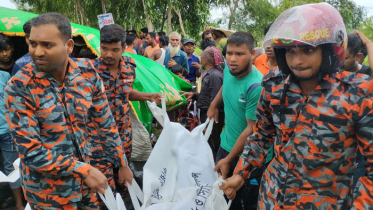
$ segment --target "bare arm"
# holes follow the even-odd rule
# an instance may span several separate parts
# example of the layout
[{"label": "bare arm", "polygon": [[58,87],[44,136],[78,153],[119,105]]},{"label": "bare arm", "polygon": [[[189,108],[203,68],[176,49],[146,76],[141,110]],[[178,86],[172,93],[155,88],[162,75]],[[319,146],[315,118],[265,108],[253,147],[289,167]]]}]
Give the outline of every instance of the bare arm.
[{"label": "bare arm", "polygon": [[246,142],[248,137],[252,134],[254,129],[255,121],[248,119],[246,119],[247,123],[247,126],[238,138],[235,144],[232,149],[229,153],[227,157],[220,160],[216,165],[214,169],[215,171],[219,171],[219,169],[222,176],[224,180],[225,179],[226,179],[230,168],[231,162],[243,152],[244,148]]},{"label": "bare arm", "polygon": [[154,101],[158,104],[162,101],[160,100],[164,97],[159,93],[149,93],[141,92],[136,90],[132,90],[130,93],[129,98],[130,101]]},{"label": "bare arm", "polygon": [[159,58],[161,55],[161,50],[159,49],[155,50],[149,57],[149,59],[154,60],[154,61],[159,59]]}]

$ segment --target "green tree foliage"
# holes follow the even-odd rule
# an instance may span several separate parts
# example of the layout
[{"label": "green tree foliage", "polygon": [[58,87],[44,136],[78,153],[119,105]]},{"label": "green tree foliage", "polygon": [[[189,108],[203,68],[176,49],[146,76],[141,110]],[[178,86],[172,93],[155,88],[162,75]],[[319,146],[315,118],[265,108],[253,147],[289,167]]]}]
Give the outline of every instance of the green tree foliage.
[{"label": "green tree foliage", "polygon": [[[264,36],[263,31],[266,26],[277,18],[280,13],[294,6],[312,3],[326,2],[334,6],[340,13],[345,23],[347,30],[351,31],[354,29],[358,29],[361,24],[366,20],[366,12],[363,7],[357,5],[351,0],[282,0],[278,1],[264,0],[241,0],[237,10],[235,13],[230,12],[218,22],[221,24],[227,24],[229,19],[233,19],[232,28],[234,30],[241,30],[248,31],[253,34],[257,42],[257,45],[260,46],[260,40],[262,40]],[[227,7],[232,6],[232,2],[236,0],[218,0],[216,6],[223,5]]]},{"label": "green tree foliage", "polygon": [[310,3],[314,3],[325,2],[330,4],[336,8],[340,13],[344,21],[347,31],[351,31],[358,28],[361,23],[363,23],[366,17],[366,13],[365,9],[361,6],[356,5],[352,0],[301,0],[297,1],[291,0],[282,0],[279,7],[281,12],[289,8],[294,6],[299,5]]},{"label": "green tree foliage", "polygon": [[[207,19],[213,6],[217,7],[226,8],[227,14],[215,23],[223,23],[234,30],[242,30],[251,32],[258,42],[264,37],[263,32],[266,25],[275,20],[280,13],[289,8],[298,5],[310,3],[327,2],[337,8],[344,20],[347,30],[351,31],[360,27],[365,23],[366,13],[363,7],[357,5],[351,0],[171,0],[173,1],[165,0],[13,0],[17,5],[19,9],[29,11],[34,13],[57,12],[65,15],[73,22],[94,27],[98,27],[97,15],[104,13],[104,10],[113,14],[115,23],[121,25],[126,29],[138,29],[147,26],[145,12],[148,14],[155,32],[162,31],[167,31],[168,8],[171,7],[171,31],[175,31],[182,32],[181,27],[182,24],[186,34],[190,38],[199,38],[199,34],[206,26],[215,24],[208,23]],[[181,23],[178,14],[181,16],[182,21]]]},{"label": "green tree foliage", "polygon": [[[144,11],[147,11],[153,24],[153,31],[166,31],[167,15],[167,10],[169,6],[179,10],[182,18],[185,31],[188,36],[192,37],[196,37],[203,28],[209,15],[210,6],[215,0],[179,0],[171,1],[173,5],[169,5],[168,0],[143,0],[147,9],[144,9],[143,1],[137,0],[52,0],[13,0],[19,9],[39,14],[49,12],[58,12],[68,17],[72,22],[98,28],[97,15],[104,13],[104,7],[107,13],[112,13],[115,23],[121,25],[126,29],[139,29],[147,25]],[[181,29],[178,15],[173,11],[171,22],[172,31],[176,31],[181,32]]]},{"label": "green tree foliage", "polygon": [[244,6],[238,11],[235,23],[233,24],[233,28],[237,30],[244,30],[250,32],[254,36],[257,43],[261,41],[264,37],[264,29],[267,25],[275,20],[280,13],[279,9],[271,4],[271,2],[264,0],[243,0]]},{"label": "green tree foliage", "polygon": [[367,38],[370,38],[368,39],[373,40],[373,16],[365,20],[359,27],[359,30],[365,34]]}]

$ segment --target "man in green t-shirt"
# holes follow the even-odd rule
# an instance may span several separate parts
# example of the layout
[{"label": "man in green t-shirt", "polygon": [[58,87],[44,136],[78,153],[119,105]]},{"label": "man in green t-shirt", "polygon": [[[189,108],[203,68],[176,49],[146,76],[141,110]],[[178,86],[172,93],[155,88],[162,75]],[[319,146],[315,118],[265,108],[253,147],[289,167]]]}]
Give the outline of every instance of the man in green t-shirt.
[{"label": "man in green t-shirt", "polygon": [[[223,85],[219,92],[211,104],[207,114],[209,118],[214,118],[216,122],[218,118],[218,111],[217,107],[224,101],[225,123],[225,129],[221,135],[221,144],[216,158],[217,162],[215,169],[220,172],[224,179],[231,176],[238,160],[239,156],[243,151],[246,140],[253,132],[254,125],[257,119],[255,113],[262,89],[260,84],[262,80],[263,76],[252,64],[251,57],[255,56],[254,45],[254,38],[250,33],[244,32],[235,32],[227,41],[227,47],[226,60],[229,68],[224,71]],[[247,184],[247,188],[242,188],[238,191],[230,209],[239,210],[256,209],[260,178],[262,174],[260,173],[257,177],[251,178]]]}]

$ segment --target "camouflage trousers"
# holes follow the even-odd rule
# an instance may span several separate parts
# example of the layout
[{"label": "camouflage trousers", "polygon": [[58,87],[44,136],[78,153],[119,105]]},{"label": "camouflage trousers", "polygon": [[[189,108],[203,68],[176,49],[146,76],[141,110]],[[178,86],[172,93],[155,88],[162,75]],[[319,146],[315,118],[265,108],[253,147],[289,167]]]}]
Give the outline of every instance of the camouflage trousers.
[{"label": "camouflage trousers", "polygon": [[30,205],[31,209],[36,210],[63,210],[67,209],[72,210],[79,210],[77,209],[88,210],[99,209],[96,193],[91,192],[91,191],[88,186],[84,185],[83,184],[82,193],[82,200],[78,203],[73,203],[65,205],[57,206],[50,207],[37,205],[30,203]]},{"label": "camouflage trousers", "polygon": [[[106,160],[106,158],[90,158],[90,165],[101,171],[106,177],[108,181],[109,186],[115,195],[116,193],[116,188],[113,173],[113,169],[112,164],[111,162]],[[99,196],[97,196],[98,198],[99,205],[103,210],[107,209],[105,205]]]},{"label": "camouflage trousers", "polygon": [[[126,186],[120,185],[118,181],[119,178],[118,175],[119,168],[113,168],[111,162],[106,160],[106,158],[90,158],[90,164],[94,167],[99,170],[107,177],[109,185],[114,194],[114,195],[118,192],[121,196],[125,203],[127,207],[131,207],[131,202],[129,194]],[[107,209],[104,203],[103,203],[99,197],[98,198],[99,204],[102,210],[106,210]]]}]

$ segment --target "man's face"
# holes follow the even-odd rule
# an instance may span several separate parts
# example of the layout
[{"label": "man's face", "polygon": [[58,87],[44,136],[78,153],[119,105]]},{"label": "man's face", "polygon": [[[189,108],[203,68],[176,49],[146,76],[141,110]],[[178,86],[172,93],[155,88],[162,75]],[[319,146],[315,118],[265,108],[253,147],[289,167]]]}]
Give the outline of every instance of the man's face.
[{"label": "man's face", "polygon": [[274,51],[272,47],[266,47],[265,50],[265,52],[268,58],[275,58],[275,56]]},{"label": "man's face", "polygon": [[204,58],[202,56],[201,58],[200,63],[203,69],[207,69],[206,68],[208,64]]},{"label": "man's face", "polygon": [[320,69],[321,64],[322,60],[322,47],[319,46],[315,47],[310,46],[308,47],[288,48],[285,53],[287,65],[288,65],[290,69],[298,80],[301,81],[313,80],[317,78],[317,75]]},{"label": "man's face", "polygon": [[108,66],[112,66],[119,65],[119,63],[125,50],[125,46],[122,46],[121,41],[114,43],[100,43],[100,47],[101,57],[103,61],[104,64]]},{"label": "man's face", "polygon": [[145,38],[147,34],[143,32],[140,32],[140,37],[141,39]]},{"label": "man's face", "polygon": [[151,34],[147,34],[146,38],[145,42],[146,40],[147,45],[152,45],[154,43],[154,39],[149,35]]},{"label": "man's face", "polygon": [[3,51],[0,51],[0,63],[7,63],[11,61],[12,60],[13,52],[14,48],[12,46],[8,45],[7,45]]},{"label": "man's face", "polygon": [[349,50],[347,49],[345,53],[345,58],[342,64],[342,69],[345,71],[354,71],[354,69],[358,64],[358,63],[356,58],[357,57],[352,54],[351,54]]},{"label": "man's face", "polygon": [[29,40],[30,43],[29,48],[29,52],[31,56],[33,61],[39,70],[41,71],[50,73],[62,67],[68,59],[69,54],[73,51],[74,43],[72,39],[66,40],[66,37],[63,37],[56,25],[52,24],[41,25],[32,27]]},{"label": "man's face", "polygon": [[173,47],[177,47],[180,46],[180,41],[179,36],[175,35],[172,35],[170,38],[170,42]]},{"label": "man's face", "polygon": [[195,46],[194,44],[190,43],[186,43],[186,45],[184,45],[184,49],[185,53],[190,54],[192,54],[194,52]]},{"label": "man's face", "polygon": [[212,39],[213,37],[214,36],[210,33],[204,35],[204,39]]},{"label": "man's face", "polygon": [[249,71],[251,65],[252,65],[251,61],[251,57],[256,55],[255,54],[255,50],[250,50],[246,44],[237,45],[235,44],[228,44],[227,47],[226,60],[229,67],[229,70],[232,75],[237,77],[238,76],[243,74],[248,71]]}]

